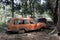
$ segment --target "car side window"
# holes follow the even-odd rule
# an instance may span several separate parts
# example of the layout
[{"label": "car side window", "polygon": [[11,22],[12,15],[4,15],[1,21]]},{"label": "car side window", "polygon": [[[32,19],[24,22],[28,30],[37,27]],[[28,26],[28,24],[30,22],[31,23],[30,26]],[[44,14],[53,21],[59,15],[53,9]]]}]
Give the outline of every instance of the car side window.
[{"label": "car side window", "polygon": [[22,24],[23,23],[22,20],[14,20],[14,24]]},{"label": "car side window", "polygon": [[23,24],[28,24],[27,20],[23,20]]}]

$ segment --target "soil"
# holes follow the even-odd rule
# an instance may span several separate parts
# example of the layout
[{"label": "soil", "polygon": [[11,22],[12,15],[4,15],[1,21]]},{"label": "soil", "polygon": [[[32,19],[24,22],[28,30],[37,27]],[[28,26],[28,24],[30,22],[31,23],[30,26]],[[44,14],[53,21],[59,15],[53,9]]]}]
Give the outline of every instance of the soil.
[{"label": "soil", "polygon": [[4,32],[0,32],[0,40],[60,40],[57,36],[51,35],[50,36],[47,32],[43,31],[36,31],[32,32],[22,33],[18,34],[20,33],[15,33],[9,34],[5,33],[5,30]]}]

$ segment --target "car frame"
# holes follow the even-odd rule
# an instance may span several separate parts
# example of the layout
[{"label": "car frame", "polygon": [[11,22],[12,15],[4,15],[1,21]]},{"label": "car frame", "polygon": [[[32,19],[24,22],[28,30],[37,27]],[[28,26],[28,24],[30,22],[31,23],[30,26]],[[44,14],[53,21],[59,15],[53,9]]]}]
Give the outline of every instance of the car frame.
[{"label": "car frame", "polygon": [[[46,28],[46,24],[45,23],[41,23],[39,22],[39,23],[34,23],[34,20],[32,18],[11,18],[10,23],[7,25],[7,31],[21,31],[24,30],[24,31],[37,30],[42,28]],[[16,25],[15,22],[17,22]],[[23,21],[25,21],[23,22]],[[21,22],[19,23],[19,22]],[[24,23],[24,22],[26,22]]]}]

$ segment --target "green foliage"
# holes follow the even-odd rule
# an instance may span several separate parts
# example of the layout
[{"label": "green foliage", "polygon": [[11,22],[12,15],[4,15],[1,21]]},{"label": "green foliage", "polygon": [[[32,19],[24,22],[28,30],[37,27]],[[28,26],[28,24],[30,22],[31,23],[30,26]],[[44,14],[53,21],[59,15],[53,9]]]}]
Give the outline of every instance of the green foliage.
[{"label": "green foliage", "polygon": [[[45,12],[49,10],[50,12],[50,13],[47,13],[52,16],[52,13],[50,7],[49,1],[48,0],[44,0],[47,2],[42,4],[38,2],[41,2],[41,0],[29,0],[29,2],[28,4],[27,2],[28,0],[21,0],[22,3],[20,4],[14,4],[15,6],[13,8],[15,12],[18,11],[20,12],[19,13],[16,13],[20,15],[20,14],[24,15],[28,14],[26,15],[32,15],[36,14],[34,13],[39,14],[37,13],[42,14]],[[9,5],[11,5],[11,4],[8,0],[6,4],[9,2]],[[21,13],[20,11],[21,9],[22,11]]]},{"label": "green foliage", "polygon": [[7,26],[6,25],[6,23],[0,23],[0,28]]},{"label": "green foliage", "polygon": [[16,11],[21,9],[20,3],[19,5],[14,6],[14,10],[16,10]]}]

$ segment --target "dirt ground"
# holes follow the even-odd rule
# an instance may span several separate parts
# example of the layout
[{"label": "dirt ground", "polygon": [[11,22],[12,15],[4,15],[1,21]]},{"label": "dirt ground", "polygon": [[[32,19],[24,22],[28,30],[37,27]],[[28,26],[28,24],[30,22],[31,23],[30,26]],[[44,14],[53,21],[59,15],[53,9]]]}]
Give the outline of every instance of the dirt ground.
[{"label": "dirt ground", "polygon": [[40,31],[36,32],[32,32],[19,34],[18,33],[14,34],[6,34],[5,32],[1,32],[0,35],[0,40],[59,40],[59,38],[55,36],[51,35],[49,35],[45,32]]}]

